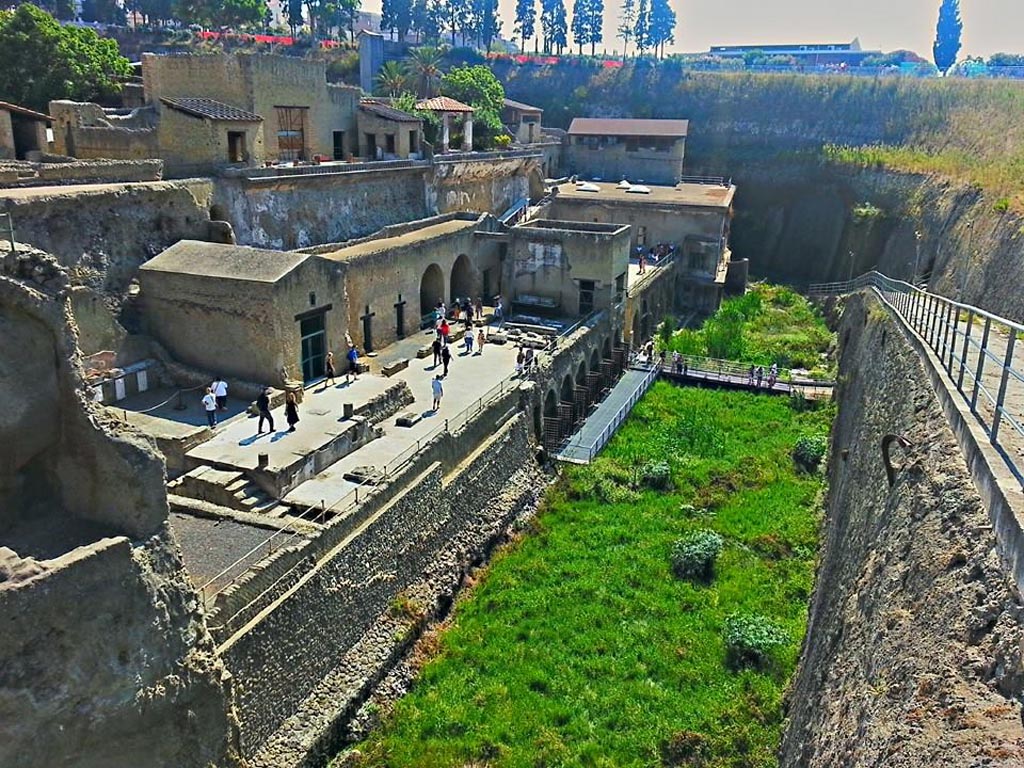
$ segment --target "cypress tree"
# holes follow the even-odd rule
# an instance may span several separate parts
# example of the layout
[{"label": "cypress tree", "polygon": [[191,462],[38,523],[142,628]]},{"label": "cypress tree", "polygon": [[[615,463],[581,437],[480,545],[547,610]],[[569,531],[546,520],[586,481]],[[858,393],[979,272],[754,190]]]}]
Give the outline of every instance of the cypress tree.
[{"label": "cypress tree", "polygon": [[650,16],[648,0],[639,0],[634,30],[634,34],[639,58],[643,57],[645,49],[649,48],[650,40]]},{"label": "cypress tree", "polygon": [[620,23],[617,29],[617,36],[624,41],[623,61],[628,57],[628,46],[630,41],[634,39],[636,20],[636,9],[634,0],[623,0],[620,16]]},{"label": "cypress tree", "polygon": [[521,40],[521,49],[525,51],[525,41],[534,37],[535,33],[536,11],[535,4],[535,0],[516,0],[515,21],[514,27]]},{"label": "cypress tree", "polygon": [[954,64],[961,45],[962,22],[960,16],[958,0],[942,0],[940,7],[937,26],[936,39],[933,46],[933,58],[938,69],[945,75]]},{"label": "cypress tree", "polygon": [[676,14],[669,4],[668,0],[651,0],[651,6],[649,27],[650,35],[650,45],[657,51],[660,47],[660,57],[664,57],[664,44],[674,42],[674,30],[676,23]]}]

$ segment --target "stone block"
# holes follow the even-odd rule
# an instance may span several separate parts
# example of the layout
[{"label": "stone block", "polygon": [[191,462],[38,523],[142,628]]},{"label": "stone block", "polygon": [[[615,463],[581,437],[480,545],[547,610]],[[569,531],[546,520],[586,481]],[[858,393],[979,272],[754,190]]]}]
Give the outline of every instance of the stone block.
[{"label": "stone block", "polygon": [[407,427],[412,427],[422,419],[422,414],[411,411],[406,411],[398,415],[395,422],[396,426]]},{"label": "stone block", "polygon": [[416,355],[417,359],[423,359],[432,356],[432,345],[427,345],[418,349]]},{"label": "stone block", "polygon": [[487,336],[486,343],[489,344],[506,344],[509,340],[508,335],[502,331],[493,331]]},{"label": "stone block", "polygon": [[375,485],[383,481],[384,477],[382,472],[374,466],[361,465],[344,474],[344,478],[351,482],[359,484]]},{"label": "stone block", "polygon": [[385,377],[389,377],[409,367],[409,358],[402,358],[382,367],[382,372]]}]

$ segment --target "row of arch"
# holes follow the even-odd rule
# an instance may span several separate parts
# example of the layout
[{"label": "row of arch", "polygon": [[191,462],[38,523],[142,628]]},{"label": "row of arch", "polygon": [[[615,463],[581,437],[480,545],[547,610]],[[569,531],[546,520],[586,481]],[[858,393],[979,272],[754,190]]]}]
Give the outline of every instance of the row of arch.
[{"label": "row of arch", "polygon": [[546,394],[543,405],[543,415],[550,418],[558,416],[558,403],[563,402],[572,402],[574,398],[574,387],[582,387],[587,385],[587,373],[600,372],[602,360],[612,360],[612,340],[610,336],[606,336],[600,345],[596,345],[591,349],[589,357],[585,356],[576,366],[574,371],[570,371],[563,376],[559,385],[550,387]]},{"label": "row of arch", "polygon": [[473,267],[468,256],[463,253],[458,256],[453,264],[448,282],[450,290],[446,295],[445,288],[445,276],[440,266],[436,263],[432,263],[425,269],[420,282],[420,315],[425,315],[433,311],[439,301],[447,302],[459,298],[468,297],[474,294],[475,283]]}]

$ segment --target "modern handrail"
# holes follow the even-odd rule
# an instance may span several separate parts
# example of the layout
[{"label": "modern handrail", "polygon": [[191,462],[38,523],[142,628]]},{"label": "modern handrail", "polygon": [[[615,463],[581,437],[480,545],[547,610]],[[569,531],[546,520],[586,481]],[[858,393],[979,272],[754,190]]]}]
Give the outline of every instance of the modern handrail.
[{"label": "modern handrail", "polygon": [[[1007,406],[1007,394],[1013,381],[1024,386],[1024,370],[1013,365],[1017,337],[1024,334],[1024,325],[978,307],[921,289],[909,283],[873,271],[848,281],[810,285],[808,293],[813,296],[841,295],[864,289],[871,289],[938,359],[940,366],[1016,479],[1024,486],[1024,472],[1014,451],[1000,440],[1000,428],[1004,421],[1024,440],[1024,416],[1012,413]],[[997,366],[995,376],[991,371],[991,365]]]}]

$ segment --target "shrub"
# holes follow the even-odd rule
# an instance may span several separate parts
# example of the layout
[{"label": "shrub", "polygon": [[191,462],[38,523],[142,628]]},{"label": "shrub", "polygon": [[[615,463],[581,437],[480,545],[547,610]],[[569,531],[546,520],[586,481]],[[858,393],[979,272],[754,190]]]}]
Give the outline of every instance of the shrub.
[{"label": "shrub", "polygon": [[823,435],[815,435],[813,436],[804,436],[798,439],[793,450],[793,459],[806,470],[813,472],[818,468],[827,448],[827,437]]},{"label": "shrub", "polygon": [[680,731],[674,733],[667,739],[661,742],[659,749],[662,765],[668,768],[683,767],[694,768],[705,765],[710,751],[706,737],[699,733],[688,731]]},{"label": "shrub", "polygon": [[494,138],[494,145],[499,149],[505,149],[509,147],[512,143],[512,137],[506,134],[500,134]]},{"label": "shrub", "polygon": [[669,490],[672,486],[671,467],[667,462],[661,461],[655,461],[644,464],[641,481],[644,485],[655,490]]},{"label": "shrub", "polygon": [[675,319],[670,315],[666,315],[658,331],[662,349],[668,349],[672,339],[673,334],[675,330]]},{"label": "shrub", "polygon": [[708,530],[698,530],[679,540],[674,544],[671,557],[672,569],[675,575],[680,578],[696,579],[707,581],[712,577],[715,562],[723,547],[723,539],[718,533]]},{"label": "shrub", "polygon": [[788,637],[781,627],[771,620],[763,616],[755,614],[733,614],[727,617],[725,627],[725,641],[728,663],[736,668],[748,666],[762,666],[770,657],[771,652],[777,647],[783,645],[788,641]]},{"label": "shrub", "polygon": [[993,205],[993,209],[995,212],[1002,213],[1009,211],[1011,203],[1009,199],[1004,196],[996,201]]}]

